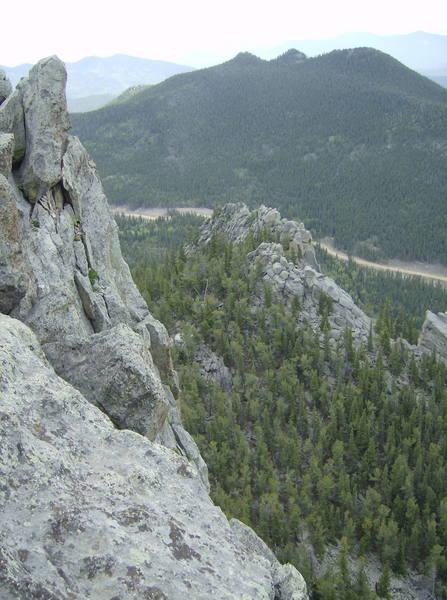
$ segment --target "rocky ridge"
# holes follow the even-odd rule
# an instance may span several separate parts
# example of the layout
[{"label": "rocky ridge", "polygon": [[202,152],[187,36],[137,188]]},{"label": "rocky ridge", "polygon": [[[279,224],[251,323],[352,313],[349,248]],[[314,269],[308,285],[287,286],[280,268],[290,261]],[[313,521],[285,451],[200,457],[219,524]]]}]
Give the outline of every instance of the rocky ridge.
[{"label": "rocky ridge", "polygon": [[[217,211],[216,215],[202,226],[197,245],[208,244],[215,233],[224,233],[233,243],[240,243],[250,234],[254,235],[265,232],[276,237],[279,242],[264,242],[248,255],[252,265],[258,264],[261,268],[260,275],[271,287],[272,293],[290,304],[294,297],[298,297],[302,308],[300,319],[305,318],[317,332],[320,328],[321,316],[318,311],[319,298],[323,293],[332,299],[332,308],[329,318],[330,331],[328,336],[335,341],[343,335],[346,327],[352,330],[354,340],[358,342],[366,342],[371,329],[371,319],[357,307],[352,298],[331,279],[321,273],[314,252],[311,235],[301,223],[281,218],[280,213],[275,209],[262,206],[252,211],[243,203],[226,205]],[[286,250],[294,256],[293,262],[286,257]]]},{"label": "rocky ridge", "polygon": [[[346,328],[351,329],[355,342],[366,342],[373,326],[371,320],[354,302],[350,295],[341,288],[330,278],[321,273],[315,255],[310,232],[306,230],[303,224],[282,218],[276,209],[262,206],[252,211],[243,203],[226,204],[215,211],[215,215],[203,224],[196,245],[187,247],[187,251],[194,251],[203,244],[208,244],[215,234],[224,234],[231,242],[240,243],[249,236],[265,232],[276,237],[278,242],[264,242],[248,255],[253,265],[257,264],[261,266],[260,274],[263,280],[270,284],[273,293],[289,305],[294,297],[298,297],[302,309],[300,319],[304,319],[311,324],[316,333],[320,330],[321,316],[318,310],[318,305],[321,294],[325,294],[332,299],[332,308],[329,317],[329,336],[334,342],[343,335]],[[440,359],[447,360],[447,313],[434,313],[427,311],[417,346],[408,346],[415,354],[416,358],[427,352],[435,352]],[[286,253],[293,255],[294,260],[288,260]],[[258,298],[257,302],[262,302],[262,298]],[[407,345],[404,340],[399,340]]]},{"label": "rocky ridge", "polygon": [[65,68],[55,56],[39,62],[13,92],[0,72],[0,312],[0,427],[2,431],[0,505],[0,581],[4,600],[111,598],[125,600],[133,598],[254,598],[302,600],[308,597],[303,579],[294,568],[265,555],[261,542],[251,530],[229,523],[208,497],[206,467],[191,437],[182,426],[178,403],[179,390],[170,355],[170,339],[163,325],[153,318],[134,284],[121,255],[116,228],[93,163],[77,138],[70,136],[65,97]]}]

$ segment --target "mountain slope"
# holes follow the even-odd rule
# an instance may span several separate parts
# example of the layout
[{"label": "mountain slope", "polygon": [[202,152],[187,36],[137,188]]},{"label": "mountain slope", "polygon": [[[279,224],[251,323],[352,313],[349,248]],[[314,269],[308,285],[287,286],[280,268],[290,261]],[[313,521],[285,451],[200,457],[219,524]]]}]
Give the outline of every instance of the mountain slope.
[{"label": "mountain slope", "polygon": [[[374,325],[335,282],[317,270],[310,237],[300,224],[281,218],[277,211],[262,206],[251,212],[242,204],[227,204],[205,222],[183,251],[169,253],[161,263],[144,259],[134,266],[135,281],[157,315],[167,315],[166,325],[175,337],[180,380],[185,393],[183,416],[208,462],[212,495],[225,512],[251,525],[281,557],[305,572],[318,600],[377,600],[367,583],[383,598],[428,600],[436,586],[436,597],[445,598],[447,576],[445,512],[445,433],[447,429],[446,365],[435,360],[446,350],[447,316],[428,314],[418,346],[389,338],[401,335],[395,310],[402,292],[394,296],[392,309],[387,302]],[[135,257],[135,241],[150,248],[164,227],[172,229],[172,223],[132,221],[123,226],[122,247]],[[370,301],[372,280],[356,272],[354,290]],[[382,285],[378,295],[382,302],[396,286]],[[351,555],[350,565],[342,564],[343,551]],[[395,572],[386,584],[386,564]]]},{"label": "mountain slope", "polygon": [[90,114],[73,116],[74,132],[79,135],[95,159],[112,202],[145,205],[213,204],[238,199],[253,205],[264,201],[279,208],[288,216],[300,215],[317,234],[335,235],[337,245],[349,250],[362,241],[387,255],[447,261],[445,198],[447,190],[447,91],[378,51],[361,48],[305,60],[294,50],[269,63],[247,53],[219,66],[178,76],[142,92],[118,106],[109,106]]}]

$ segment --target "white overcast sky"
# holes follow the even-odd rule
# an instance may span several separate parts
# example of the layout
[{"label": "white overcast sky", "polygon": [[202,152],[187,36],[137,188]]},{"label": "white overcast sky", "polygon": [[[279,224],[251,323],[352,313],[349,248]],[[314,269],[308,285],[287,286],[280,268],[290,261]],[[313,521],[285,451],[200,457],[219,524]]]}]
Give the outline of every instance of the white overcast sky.
[{"label": "white overcast sky", "polygon": [[86,56],[109,56],[119,53],[153,59],[159,59],[201,66],[192,62],[192,55],[203,55],[203,63],[213,64],[213,57],[231,56],[240,51],[271,46],[294,39],[321,39],[348,32],[368,32],[383,35],[409,33],[419,30],[434,33],[447,33],[447,0],[371,0],[367,3],[360,0],[271,0],[267,3],[263,0],[178,0],[143,1],[139,0],[77,0],[70,2],[59,0],[22,0],[22,2],[3,1],[1,10],[0,65],[13,66],[26,62],[33,63],[48,55],[57,54],[62,60],[72,62]]}]

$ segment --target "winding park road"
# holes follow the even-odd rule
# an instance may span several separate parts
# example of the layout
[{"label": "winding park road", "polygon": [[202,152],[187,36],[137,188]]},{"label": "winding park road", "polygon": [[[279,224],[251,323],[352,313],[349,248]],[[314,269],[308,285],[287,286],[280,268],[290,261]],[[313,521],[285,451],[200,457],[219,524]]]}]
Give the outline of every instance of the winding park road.
[{"label": "winding park road", "polygon": [[[417,276],[434,281],[439,281],[445,286],[447,286],[447,267],[439,264],[433,264],[418,262],[406,262],[395,259],[392,259],[386,263],[377,263],[355,256],[349,255],[342,251],[335,248],[326,237],[326,239],[314,242],[318,244],[331,255],[345,262],[351,260],[357,264],[378,270],[397,272],[406,275],[412,275]],[[125,206],[112,206],[112,211],[127,216],[141,217],[149,220],[153,220],[159,217],[168,216],[168,208],[141,208],[133,210]],[[210,217],[213,211],[209,208],[203,207],[177,207],[173,209],[181,213],[186,213],[195,214],[206,217]]]},{"label": "winding park road", "polygon": [[433,265],[433,264],[418,262],[406,262],[395,259],[390,260],[388,263],[377,263],[358,257],[350,255],[333,247],[333,245],[321,241],[317,242],[322,249],[326,250],[330,255],[346,262],[350,259],[357,264],[378,270],[397,272],[406,275],[410,275],[419,276],[428,279],[442,282],[445,285],[447,285],[447,267],[439,264]]},{"label": "winding park road", "polygon": [[168,207],[170,208],[156,207],[140,208],[134,210],[124,205],[111,205],[112,212],[115,214],[122,214],[126,216],[139,217],[150,220],[154,220],[160,217],[167,217],[170,210],[185,214],[194,214],[205,217],[209,217],[213,214],[213,209],[204,207]]}]

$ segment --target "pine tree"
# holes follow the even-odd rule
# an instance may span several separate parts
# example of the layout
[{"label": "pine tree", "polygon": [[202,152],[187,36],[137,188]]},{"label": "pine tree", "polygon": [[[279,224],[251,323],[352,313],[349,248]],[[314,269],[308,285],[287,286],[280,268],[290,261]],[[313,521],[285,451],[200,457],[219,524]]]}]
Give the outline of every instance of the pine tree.
[{"label": "pine tree", "polygon": [[391,593],[390,589],[391,581],[391,571],[389,565],[385,564],[382,571],[378,582],[376,586],[376,592],[379,597],[387,600],[391,600]]}]

